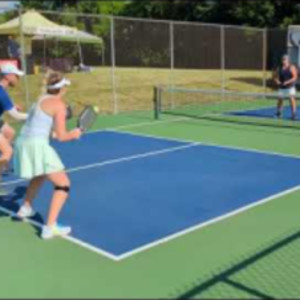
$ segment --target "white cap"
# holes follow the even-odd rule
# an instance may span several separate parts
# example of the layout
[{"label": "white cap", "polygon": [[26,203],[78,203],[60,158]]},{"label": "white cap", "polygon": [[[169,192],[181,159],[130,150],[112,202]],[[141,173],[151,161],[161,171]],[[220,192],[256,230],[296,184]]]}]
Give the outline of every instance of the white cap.
[{"label": "white cap", "polygon": [[53,85],[46,86],[48,87],[46,88],[50,90],[53,89],[60,89],[64,87],[65,86],[69,86],[71,84],[70,80],[66,79],[67,78],[62,78],[62,80],[58,82]]},{"label": "white cap", "polygon": [[19,76],[23,76],[24,74],[24,72],[18,69],[19,68],[14,65],[15,64],[9,63],[7,63],[0,65],[0,73],[3,74],[14,74]]}]

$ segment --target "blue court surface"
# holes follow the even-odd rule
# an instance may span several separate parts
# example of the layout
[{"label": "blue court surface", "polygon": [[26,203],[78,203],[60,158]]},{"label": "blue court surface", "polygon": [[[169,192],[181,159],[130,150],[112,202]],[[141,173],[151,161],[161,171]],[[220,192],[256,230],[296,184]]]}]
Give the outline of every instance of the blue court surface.
[{"label": "blue court surface", "polygon": [[[226,114],[240,116],[257,117],[262,118],[277,118],[276,115],[277,110],[275,106],[271,107],[270,107],[255,109],[246,110],[238,111],[233,111]],[[282,114],[282,119],[290,120],[291,118],[291,110],[289,106],[285,106],[283,109]],[[300,120],[300,108],[298,108],[297,111],[297,120]]]},{"label": "blue court surface", "polygon": [[[68,143],[58,143],[54,144],[70,172],[72,187],[69,200],[64,208],[60,218],[61,223],[73,225],[73,237],[107,253],[116,258],[128,255],[132,252],[188,229],[205,223],[268,198],[300,185],[300,158],[206,145],[162,139],[111,131],[103,131],[96,133],[86,134],[81,140]],[[0,205],[16,211],[26,188],[26,182],[13,183],[14,178],[5,178],[9,188],[13,191],[11,195],[1,200]],[[50,184],[46,184],[39,193],[35,203],[35,208],[39,213],[38,219],[45,220],[52,191]]]}]

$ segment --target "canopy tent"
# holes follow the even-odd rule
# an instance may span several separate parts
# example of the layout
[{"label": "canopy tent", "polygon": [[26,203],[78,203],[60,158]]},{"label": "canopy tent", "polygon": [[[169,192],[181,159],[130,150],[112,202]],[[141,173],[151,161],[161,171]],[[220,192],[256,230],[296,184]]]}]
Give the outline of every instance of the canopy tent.
[{"label": "canopy tent", "polygon": [[32,54],[32,41],[39,40],[44,41],[44,54],[46,47],[46,41],[51,40],[69,42],[73,42],[77,43],[80,63],[83,63],[81,44],[97,44],[103,46],[103,39],[99,37],[70,26],[60,25],[46,18],[38,12],[34,10],[30,10],[22,14],[22,20],[18,17],[0,25],[0,35],[11,35],[18,36],[19,41],[20,43],[20,32],[21,28],[20,21],[22,21],[22,33],[24,37],[24,50],[26,54]]},{"label": "canopy tent", "polygon": [[[63,40],[68,41],[75,42],[79,41],[85,43],[97,43],[101,44],[103,42],[102,38],[96,36],[69,26],[61,25],[55,23],[49,20],[35,10],[30,10],[22,15],[22,29],[24,36],[28,36],[34,39],[44,39],[55,38],[59,40]],[[0,35],[20,35],[20,17],[17,17],[5,23],[0,25]]]}]

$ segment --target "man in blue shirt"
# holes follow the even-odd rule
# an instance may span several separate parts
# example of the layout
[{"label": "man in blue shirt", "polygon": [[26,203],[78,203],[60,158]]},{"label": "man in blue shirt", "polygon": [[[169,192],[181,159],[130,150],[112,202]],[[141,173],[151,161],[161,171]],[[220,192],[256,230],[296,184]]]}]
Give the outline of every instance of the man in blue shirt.
[{"label": "man in blue shirt", "polygon": [[[19,81],[19,77],[25,74],[20,70],[13,64],[8,63],[0,66],[0,155],[0,184],[1,182],[3,169],[5,169],[11,159],[13,151],[12,146],[12,142],[14,138],[15,134],[14,129],[5,122],[2,118],[4,113],[6,112],[13,118],[20,121],[27,119],[27,114],[19,112],[20,108],[13,103],[6,90],[10,87],[15,87]],[[6,194],[3,189],[0,189],[0,195]]]}]

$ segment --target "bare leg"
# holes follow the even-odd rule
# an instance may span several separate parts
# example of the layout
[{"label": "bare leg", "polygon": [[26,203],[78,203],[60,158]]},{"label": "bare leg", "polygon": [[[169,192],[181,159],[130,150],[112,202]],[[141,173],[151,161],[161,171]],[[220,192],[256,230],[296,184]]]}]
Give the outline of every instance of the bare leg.
[{"label": "bare leg", "polygon": [[9,142],[6,138],[1,132],[0,135],[0,150],[1,154],[0,161],[0,182],[2,179],[2,172],[9,162],[12,156],[13,150]]},{"label": "bare leg", "polygon": [[31,206],[34,199],[35,198],[38,191],[44,182],[46,178],[45,176],[38,176],[40,177],[36,177],[31,180],[27,189],[25,198],[24,203],[24,205]]},{"label": "bare leg", "polygon": [[277,104],[277,111],[276,116],[279,117],[281,116],[283,104],[283,99],[281,98],[279,98]]},{"label": "bare leg", "polygon": [[292,118],[293,120],[296,119],[297,109],[297,105],[296,100],[294,96],[291,96],[290,101],[292,113]]},{"label": "bare leg", "polygon": [[[58,190],[54,190],[53,196],[50,207],[47,224],[49,226],[53,226],[56,222],[60,212],[65,202],[68,197],[68,193],[64,191]],[[47,178],[52,182],[54,186],[65,186],[69,187],[70,186],[70,182],[68,177],[66,173],[63,171],[64,172],[60,172],[47,175]]]},{"label": "bare leg", "polygon": [[3,134],[10,144],[12,143],[15,137],[15,130],[10,126],[6,123],[2,126],[1,133]]}]

